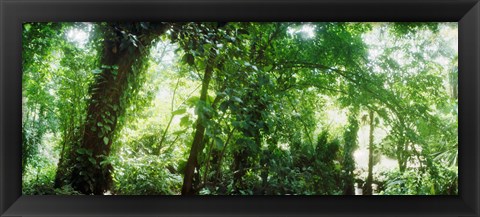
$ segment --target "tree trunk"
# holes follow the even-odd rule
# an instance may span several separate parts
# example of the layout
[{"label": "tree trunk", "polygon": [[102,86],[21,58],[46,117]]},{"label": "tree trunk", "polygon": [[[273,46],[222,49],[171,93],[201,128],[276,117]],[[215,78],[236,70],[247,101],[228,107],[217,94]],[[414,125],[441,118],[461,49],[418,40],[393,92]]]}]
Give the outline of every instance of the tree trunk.
[{"label": "tree trunk", "polygon": [[408,157],[407,148],[407,143],[403,137],[405,135],[402,135],[402,139],[397,143],[396,152],[396,157],[398,162],[399,168],[399,170],[402,174],[405,170]]},{"label": "tree trunk", "polygon": [[[102,28],[104,37],[100,63],[101,68],[90,88],[91,97],[87,109],[87,117],[83,129],[78,147],[72,148],[70,155],[71,161],[65,166],[74,168],[68,178],[70,182],[75,189],[85,194],[91,194],[100,195],[110,188],[111,180],[111,173],[113,169],[111,165],[107,163],[102,163],[110,154],[113,137],[117,127],[118,120],[124,112],[128,104],[130,97],[127,93],[133,88],[129,85],[135,82],[136,77],[144,68],[143,61],[148,54],[149,47],[153,39],[166,30],[166,24],[153,24],[148,26],[151,28],[145,29],[139,28],[139,25],[127,24],[112,24]],[[134,35],[141,39],[135,41],[131,35]]]},{"label": "tree trunk", "polygon": [[374,138],[373,134],[374,130],[374,113],[371,109],[369,113],[370,122],[369,141],[369,153],[368,170],[368,174],[367,179],[365,184],[364,195],[372,195],[372,191],[373,173],[372,175],[373,167],[373,160]]},{"label": "tree trunk", "polygon": [[202,83],[201,93],[198,105],[197,106],[198,118],[196,124],[195,133],[190,152],[185,171],[184,180],[182,188],[182,195],[191,195],[195,194],[193,187],[193,181],[195,169],[198,164],[198,155],[202,148],[204,139],[205,127],[205,121],[208,121],[203,113],[204,108],[203,108],[206,104],[207,94],[209,86],[213,73],[214,62],[216,55],[213,49],[210,52],[210,56],[206,65],[206,66]]},{"label": "tree trunk", "polygon": [[[398,158],[399,171],[402,173],[405,172],[407,160],[405,155],[406,155],[405,153],[401,153],[399,157]],[[405,145],[401,145],[402,147]],[[403,149],[402,152],[404,152]]]}]

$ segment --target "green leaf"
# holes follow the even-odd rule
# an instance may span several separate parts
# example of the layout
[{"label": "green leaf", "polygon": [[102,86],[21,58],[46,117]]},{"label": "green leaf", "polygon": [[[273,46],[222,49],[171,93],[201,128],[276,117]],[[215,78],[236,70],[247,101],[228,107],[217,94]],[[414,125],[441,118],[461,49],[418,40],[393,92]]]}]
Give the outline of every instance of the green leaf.
[{"label": "green leaf", "polygon": [[206,101],[210,104],[212,104],[215,98],[213,96],[209,95],[207,95],[207,97]]},{"label": "green leaf", "polygon": [[103,140],[106,146],[108,144],[109,140],[107,137],[104,137]]},{"label": "green leaf", "polygon": [[195,106],[200,99],[198,96],[193,96],[189,98],[188,98],[186,102],[189,104],[187,105]]},{"label": "green leaf", "polygon": [[175,115],[173,116],[183,114],[186,112],[186,108],[183,108],[176,110],[172,112],[172,115]]},{"label": "green leaf", "polygon": [[91,163],[94,165],[96,164],[96,160],[92,157],[89,157],[88,159],[90,162]]},{"label": "green leaf", "polygon": [[221,149],[224,145],[224,143],[222,139],[218,137],[215,137],[215,142],[218,149]]},{"label": "green leaf", "polygon": [[97,126],[102,127],[104,125],[100,122],[97,122]]},{"label": "green leaf", "polygon": [[231,99],[236,102],[243,103],[243,102],[239,97],[233,96],[232,95]]},{"label": "green leaf", "polygon": [[175,135],[180,135],[186,132],[188,130],[179,130],[181,131],[176,131],[172,133]]},{"label": "green leaf", "polygon": [[24,27],[25,31],[29,31],[31,28],[31,24],[27,23],[23,25],[25,26]]},{"label": "green leaf", "polygon": [[189,116],[187,115],[186,115],[182,117],[180,121],[180,126],[185,126],[189,124],[190,124]]},{"label": "green leaf", "polygon": [[272,70],[273,66],[272,65],[268,65],[269,66],[266,66],[262,69],[267,72],[271,70]]},{"label": "green leaf", "polygon": [[79,154],[85,154],[85,152],[86,150],[82,148],[80,148],[75,151]]},{"label": "green leaf", "polygon": [[111,163],[111,160],[108,158],[105,159],[100,162],[100,166],[102,166],[106,164],[107,164],[107,165]]}]

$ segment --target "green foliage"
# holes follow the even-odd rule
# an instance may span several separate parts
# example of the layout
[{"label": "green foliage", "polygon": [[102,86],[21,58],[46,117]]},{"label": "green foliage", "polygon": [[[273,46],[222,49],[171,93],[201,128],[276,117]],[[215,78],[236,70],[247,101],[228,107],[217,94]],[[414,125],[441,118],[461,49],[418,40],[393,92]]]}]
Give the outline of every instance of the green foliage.
[{"label": "green foliage", "polygon": [[182,179],[180,175],[175,173],[171,173],[166,167],[176,167],[174,162],[166,161],[159,156],[155,155],[147,155],[142,157],[138,157],[134,159],[119,159],[115,160],[114,165],[116,169],[113,178],[115,182],[112,192],[116,194],[127,195],[169,195],[176,194],[181,190]]},{"label": "green foliage", "polygon": [[55,194],[54,192],[55,190],[53,186],[54,182],[55,172],[56,168],[54,165],[50,165],[41,169],[29,167],[27,169],[28,172],[23,176],[22,189],[22,193],[28,195],[44,195]]},{"label": "green foliage", "polygon": [[[240,22],[134,23],[25,23],[23,27],[23,107],[22,138],[23,194],[91,194],[146,195],[181,194],[184,183],[190,181],[193,194],[210,195],[326,195],[353,194],[354,181],[365,182],[365,168],[360,163],[368,142],[369,121],[361,115],[370,112],[375,114],[374,124],[375,164],[373,182],[379,185],[379,194],[458,194],[458,70],[455,25],[438,23],[244,23]],[[383,174],[377,171],[385,160],[395,161]],[[187,172],[193,169],[193,177],[187,178]]]},{"label": "green foliage", "polygon": [[388,195],[458,195],[458,167],[439,167],[439,164],[434,166],[439,170],[437,175],[433,176],[424,170],[415,169],[411,169],[404,172],[403,173],[397,170],[384,173],[385,174],[380,175],[383,189],[379,194]]},{"label": "green foliage", "polygon": [[312,160],[315,162],[313,166],[314,172],[314,182],[316,186],[315,193],[318,194],[325,195],[340,194],[341,190],[341,186],[337,184],[341,182],[341,166],[338,161],[338,157],[340,145],[339,140],[337,139],[330,140],[328,131],[324,131],[318,136],[317,145],[315,148],[315,156]]},{"label": "green foliage", "polygon": [[427,29],[431,31],[438,31],[438,24],[436,23],[432,23],[412,22],[397,22],[392,25],[392,29],[391,31],[395,33],[398,36],[402,36],[406,35],[410,33],[414,33],[420,29]]}]

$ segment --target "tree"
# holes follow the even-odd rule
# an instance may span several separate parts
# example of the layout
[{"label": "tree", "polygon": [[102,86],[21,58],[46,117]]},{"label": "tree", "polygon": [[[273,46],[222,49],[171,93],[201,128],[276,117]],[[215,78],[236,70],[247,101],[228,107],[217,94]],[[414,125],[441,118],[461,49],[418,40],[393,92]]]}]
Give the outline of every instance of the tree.
[{"label": "tree", "polygon": [[374,113],[373,111],[369,111],[368,117],[369,123],[369,142],[368,149],[369,153],[368,158],[368,174],[363,193],[366,195],[371,195],[373,194],[372,189],[373,176],[374,156],[374,148],[375,150],[374,143],[374,136],[375,120]]},{"label": "tree", "polygon": [[353,156],[354,150],[358,147],[357,140],[357,136],[359,128],[357,117],[357,112],[353,108],[348,118],[348,127],[345,131],[344,136],[344,150],[343,165],[345,172],[344,178],[345,180],[343,194],[348,195],[355,195],[354,182],[354,175],[353,173],[355,169],[355,164]]},{"label": "tree", "polygon": [[[90,88],[91,97],[88,105],[85,122],[81,129],[83,133],[77,144],[72,141],[74,147],[70,153],[69,160],[65,167],[73,167],[70,174],[61,179],[71,183],[75,189],[87,194],[103,194],[109,187],[111,183],[111,172],[113,168],[104,160],[110,155],[111,145],[115,134],[119,116],[123,114],[138,85],[136,79],[145,67],[143,61],[152,41],[168,28],[168,24],[151,24],[147,23],[125,24],[101,24],[99,33],[103,39],[101,48],[100,67],[96,72],[95,80]],[[61,169],[57,171],[67,171]]]}]

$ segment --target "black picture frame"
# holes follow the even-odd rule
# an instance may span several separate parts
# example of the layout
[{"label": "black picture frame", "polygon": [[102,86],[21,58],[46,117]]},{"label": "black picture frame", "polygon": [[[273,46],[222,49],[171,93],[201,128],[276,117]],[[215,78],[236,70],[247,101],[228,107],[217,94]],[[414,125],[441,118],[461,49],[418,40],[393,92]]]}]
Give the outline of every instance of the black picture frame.
[{"label": "black picture frame", "polygon": [[[299,0],[127,0],[119,1],[99,0],[0,0],[1,31],[0,76],[0,211],[1,217],[14,216],[310,216],[480,216],[479,186],[480,170],[479,166],[480,80],[480,4],[478,0]],[[22,196],[21,191],[21,37],[22,23],[28,21],[42,22],[47,21],[409,21],[459,22],[459,196],[208,196],[190,197],[168,196]]]}]

